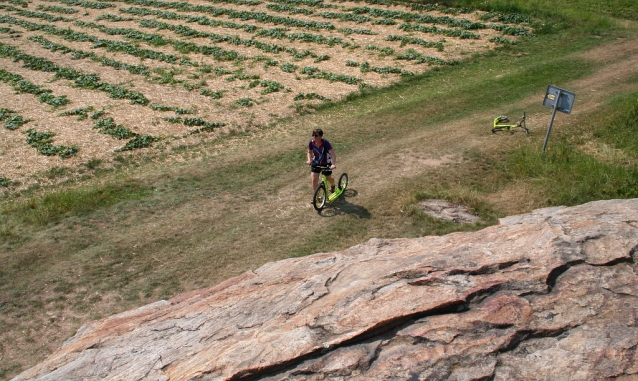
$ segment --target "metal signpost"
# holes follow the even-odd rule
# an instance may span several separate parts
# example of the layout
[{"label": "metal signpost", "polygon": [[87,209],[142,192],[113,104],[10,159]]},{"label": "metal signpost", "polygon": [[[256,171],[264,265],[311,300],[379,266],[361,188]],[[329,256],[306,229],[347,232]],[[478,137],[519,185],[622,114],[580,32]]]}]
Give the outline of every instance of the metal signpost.
[{"label": "metal signpost", "polygon": [[575,97],[575,94],[566,90],[550,85],[547,90],[543,104],[546,107],[553,108],[553,110],[550,122],[544,143],[542,149],[542,154],[544,153],[546,148],[557,110],[570,115]]}]

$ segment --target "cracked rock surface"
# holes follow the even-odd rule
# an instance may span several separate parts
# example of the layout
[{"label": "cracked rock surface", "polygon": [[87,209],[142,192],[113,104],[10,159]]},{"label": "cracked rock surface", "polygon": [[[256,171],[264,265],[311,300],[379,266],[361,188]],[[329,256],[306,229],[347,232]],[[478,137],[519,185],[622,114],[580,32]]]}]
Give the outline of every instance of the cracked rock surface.
[{"label": "cracked rock surface", "polygon": [[324,253],[272,263],[210,288],[195,291],[83,326],[79,332],[42,363],[20,374],[14,380],[226,380],[249,379],[276,380],[597,380],[604,379],[635,380],[638,376],[638,210],[638,199],[600,201],[569,208],[550,208],[502,219],[499,225],[476,232],[413,239],[373,240],[340,252]]}]

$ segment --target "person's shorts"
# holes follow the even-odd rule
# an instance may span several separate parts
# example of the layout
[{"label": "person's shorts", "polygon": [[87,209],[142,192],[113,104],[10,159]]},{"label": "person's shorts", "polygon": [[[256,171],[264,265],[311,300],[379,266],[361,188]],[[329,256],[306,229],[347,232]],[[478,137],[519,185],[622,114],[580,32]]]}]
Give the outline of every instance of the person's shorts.
[{"label": "person's shorts", "polygon": [[311,167],[311,172],[316,173],[322,173],[327,176],[329,176],[332,174],[332,170],[330,168],[329,170],[330,164],[323,166],[315,164],[312,164]]}]

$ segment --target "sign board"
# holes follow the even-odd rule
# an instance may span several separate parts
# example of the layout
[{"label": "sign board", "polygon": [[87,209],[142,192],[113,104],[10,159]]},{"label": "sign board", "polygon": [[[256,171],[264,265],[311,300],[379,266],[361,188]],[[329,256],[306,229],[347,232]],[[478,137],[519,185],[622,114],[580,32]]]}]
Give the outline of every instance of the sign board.
[{"label": "sign board", "polygon": [[543,104],[545,107],[554,108],[558,111],[568,114],[570,114],[572,109],[575,96],[575,94],[569,91],[550,85],[547,90],[544,100]]},{"label": "sign board", "polygon": [[556,113],[558,111],[568,114],[572,113],[571,112],[575,96],[575,94],[566,90],[550,85],[547,90],[543,103],[544,106],[553,109],[552,115],[543,146],[542,153],[544,153],[549,139]]}]

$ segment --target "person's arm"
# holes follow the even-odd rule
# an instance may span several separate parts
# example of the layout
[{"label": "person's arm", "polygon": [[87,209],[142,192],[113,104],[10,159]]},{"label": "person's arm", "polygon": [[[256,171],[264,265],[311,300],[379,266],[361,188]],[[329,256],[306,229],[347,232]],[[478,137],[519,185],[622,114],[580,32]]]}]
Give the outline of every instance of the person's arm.
[{"label": "person's arm", "polygon": [[309,165],[313,164],[312,163],[312,152],[310,148],[308,148],[307,153],[307,160],[306,164]]},{"label": "person's arm", "polygon": [[329,151],[332,164],[331,167],[332,169],[336,168],[336,154],[334,150],[335,149],[330,149]]}]

